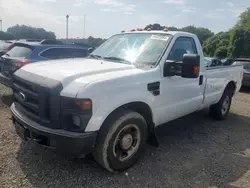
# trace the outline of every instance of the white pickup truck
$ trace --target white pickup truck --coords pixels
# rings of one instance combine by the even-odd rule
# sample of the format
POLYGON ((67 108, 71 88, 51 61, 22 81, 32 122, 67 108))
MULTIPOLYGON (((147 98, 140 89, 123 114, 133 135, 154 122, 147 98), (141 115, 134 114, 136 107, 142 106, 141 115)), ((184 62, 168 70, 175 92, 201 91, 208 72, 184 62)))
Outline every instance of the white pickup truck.
POLYGON ((157 31, 131 31, 114 35, 103 44, 91 53, 90 57, 83 59, 72 59, 49 61, 43 63, 26 65, 15 73, 13 85, 14 101, 11 107, 14 126, 18 135, 25 140, 29 139, 39 144, 79 157, 91 152, 97 162, 106 169, 113 172, 125 170, 133 165, 141 154, 147 142, 157 144, 157 139, 155 135, 155 127, 180 117, 205 108, 210 107, 211 115, 217 119, 221 120, 225 118, 229 111, 233 95, 240 90, 243 71, 243 66, 231 66, 206 69, 204 65, 204 58, 201 45, 196 35, 183 32, 157 31))

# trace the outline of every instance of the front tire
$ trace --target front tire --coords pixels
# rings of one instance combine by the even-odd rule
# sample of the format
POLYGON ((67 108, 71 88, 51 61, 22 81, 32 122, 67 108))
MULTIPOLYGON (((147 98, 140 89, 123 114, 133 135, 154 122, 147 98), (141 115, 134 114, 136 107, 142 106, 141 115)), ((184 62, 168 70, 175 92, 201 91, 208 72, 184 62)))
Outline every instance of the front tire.
POLYGON ((211 106, 209 110, 210 110, 210 113, 212 117, 218 120, 224 120, 227 116, 229 112, 231 106, 232 96, 232 91, 231 93, 229 89, 225 90, 220 100, 217 104, 211 106))
POLYGON ((95 147, 93 153, 95 160, 104 168, 111 172, 122 171, 134 165, 139 158, 144 149, 146 144, 147 136, 148 131, 146 122, 142 115, 136 112, 129 110, 119 110, 110 116, 101 128, 99 132, 95 147))

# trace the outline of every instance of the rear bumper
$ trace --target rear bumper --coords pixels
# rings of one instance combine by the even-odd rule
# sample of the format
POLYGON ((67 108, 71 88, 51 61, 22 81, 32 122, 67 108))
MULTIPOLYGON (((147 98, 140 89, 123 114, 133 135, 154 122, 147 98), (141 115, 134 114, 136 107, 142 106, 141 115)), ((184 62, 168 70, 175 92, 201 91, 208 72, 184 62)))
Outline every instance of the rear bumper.
POLYGON ((79 157, 85 154, 91 153, 95 143, 97 132, 82 133, 78 133, 66 131, 61 129, 52 129, 42 126, 28 118, 23 114, 16 109, 14 103, 11 107, 12 116, 13 124, 15 128, 18 135, 24 140, 31 140, 40 145, 51 148, 62 154, 64 154, 72 156, 79 157))
POLYGON ((0 83, 8 87, 12 87, 13 83, 13 82, 12 78, 7 77, 1 73, 0 74, 0 83))

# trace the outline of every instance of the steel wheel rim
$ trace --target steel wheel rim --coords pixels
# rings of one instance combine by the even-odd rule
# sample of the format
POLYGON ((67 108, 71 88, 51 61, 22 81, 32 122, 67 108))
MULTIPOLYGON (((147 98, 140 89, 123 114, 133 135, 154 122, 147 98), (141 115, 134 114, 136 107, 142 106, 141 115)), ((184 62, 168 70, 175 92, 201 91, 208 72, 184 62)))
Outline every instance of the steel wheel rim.
POLYGON ((123 129, 117 134, 113 147, 113 155, 120 161, 124 161, 132 157, 137 151, 139 147, 141 139, 141 133, 139 129, 136 125, 132 124, 130 124, 123 127, 123 129))
POLYGON ((224 116, 227 112, 229 108, 229 105, 230 101, 229 96, 226 96, 222 104, 222 108, 221 111, 224 116))

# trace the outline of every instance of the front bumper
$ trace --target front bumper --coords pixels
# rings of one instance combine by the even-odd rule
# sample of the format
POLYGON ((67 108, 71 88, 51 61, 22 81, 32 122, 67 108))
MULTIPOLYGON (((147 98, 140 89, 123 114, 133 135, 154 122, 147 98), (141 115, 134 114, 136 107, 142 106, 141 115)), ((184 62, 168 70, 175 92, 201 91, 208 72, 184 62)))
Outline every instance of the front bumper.
POLYGON ((13 79, 8 77, 7 77, 1 73, 0 74, 0 83, 6 86, 11 88, 13 84, 13 79))
POLYGON ((28 118, 23 114, 15 108, 15 104, 12 104, 11 108, 13 123, 17 133, 23 140, 31 140, 35 142, 40 145, 54 149, 60 153, 72 156, 79 157, 85 154, 91 153, 95 143, 97 132, 82 133, 78 133, 66 131, 61 129, 53 129, 45 127, 28 118))

